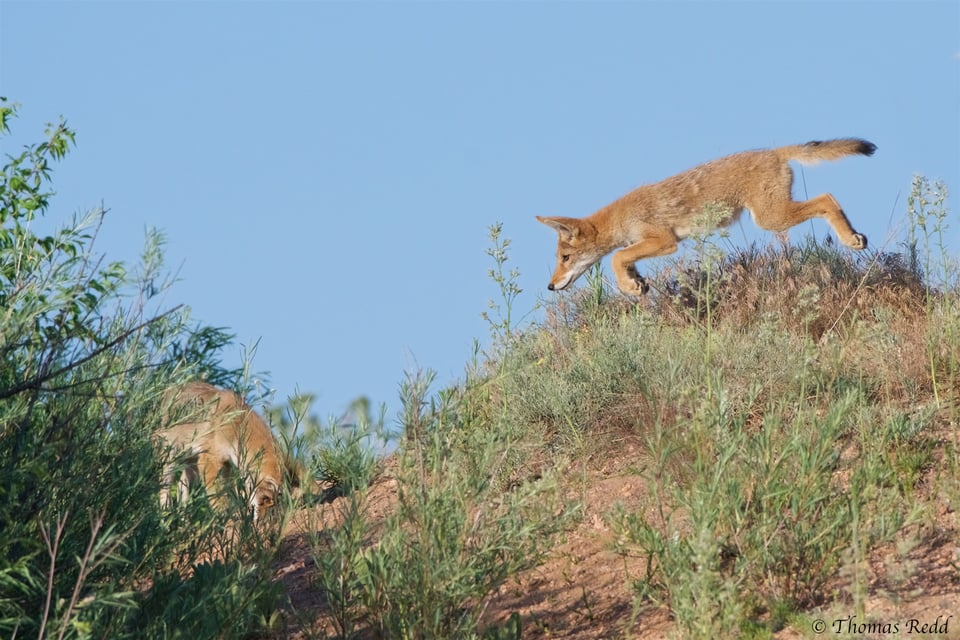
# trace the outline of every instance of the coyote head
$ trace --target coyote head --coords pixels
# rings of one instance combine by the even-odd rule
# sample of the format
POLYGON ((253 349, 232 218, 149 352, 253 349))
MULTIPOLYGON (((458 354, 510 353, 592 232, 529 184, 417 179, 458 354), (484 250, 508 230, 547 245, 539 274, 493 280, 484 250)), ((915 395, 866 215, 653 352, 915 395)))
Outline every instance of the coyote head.
POLYGON ((552 291, 561 290, 567 287, 608 252, 607 248, 603 247, 598 243, 597 230, 590 222, 580 219, 561 217, 546 217, 536 216, 537 220, 558 232, 557 264, 547 288, 552 291))
POLYGON ((251 505, 253 509, 253 522, 257 523, 267 510, 276 504, 280 489, 278 483, 274 478, 266 477, 257 482, 251 496, 251 505))

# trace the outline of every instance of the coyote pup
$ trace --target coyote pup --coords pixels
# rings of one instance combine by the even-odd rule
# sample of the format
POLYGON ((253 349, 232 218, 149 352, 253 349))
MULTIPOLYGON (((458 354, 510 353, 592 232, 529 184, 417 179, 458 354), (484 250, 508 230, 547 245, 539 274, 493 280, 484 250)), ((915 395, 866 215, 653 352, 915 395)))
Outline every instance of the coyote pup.
MULTIPOLYGON (((169 390, 165 396, 170 416, 183 416, 186 421, 162 429, 159 434, 169 447, 184 454, 180 461, 187 460, 179 484, 179 495, 185 499, 191 483, 201 480, 209 493, 213 493, 215 480, 221 471, 231 472, 236 469, 245 474, 255 522, 275 503, 284 472, 273 435, 265 422, 237 394, 200 382, 192 382, 183 387, 169 390)), ((160 502, 166 507, 169 503, 169 491, 175 479, 176 462, 172 462, 165 468, 160 502)))
POLYGON ((793 173, 787 161, 793 160, 805 163, 838 159, 852 154, 872 155, 877 146, 863 139, 847 138, 735 154, 706 163, 654 184, 642 186, 585 218, 535 217, 558 232, 557 267, 548 285, 550 291, 564 289, 596 262, 615 249, 612 264, 618 287, 626 295, 646 294, 648 287, 644 278, 638 274, 634 263, 640 259, 671 254, 676 251, 678 242, 693 233, 710 230, 699 226, 706 211, 716 208, 722 216, 713 226, 727 226, 735 222, 744 209, 749 209, 756 224, 763 229, 781 232, 814 217, 823 218, 831 225, 840 242, 855 250, 866 249, 867 238, 853 229, 836 199, 830 194, 823 194, 803 202, 793 201, 791 194, 793 173))

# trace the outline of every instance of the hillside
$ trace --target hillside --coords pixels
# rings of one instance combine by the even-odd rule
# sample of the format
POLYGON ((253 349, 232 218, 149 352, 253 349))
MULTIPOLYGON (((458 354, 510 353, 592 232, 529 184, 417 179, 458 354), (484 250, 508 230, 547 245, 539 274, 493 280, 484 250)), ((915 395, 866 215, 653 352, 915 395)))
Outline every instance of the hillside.
POLYGON ((818 242, 723 252, 710 240, 699 241, 695 259, 670 261, 650 279, 655 291, 636 302, 614 294, 597 270, 573 293, 555 298, 541 323, 517 330, 506 321, 490 323, 498 339, 492 352, 477 358, 464 384, 430 394, 428 374, 413 376, 404 389, 406 434, 394 456, 380 463, 333 453, 337 490, 295 513, 286 524, 274 570, 291 601, 280 638, 342 637, 803 638, 827 634, 857 637, 960 637, 960 555, 956 505, 960 495, 960 299, 955 262, 918 226, 903 253, 869 252, 858 255, 818 242))
MULTIPOLYGON (((49 206, 51 167, 69 151, 75 135, 63 120, 6 162, 0 177, 0 637, 75 639, 418 638, 795 638, 828 634, 856 637, 957 637, 960 578, 956 505, 960 496, 960 269, 944 240, 949 221, 944 187, 917 177, 907 201, 906 232, 897 252, 871 250, 856 254, 811 239, 796 246, 720 248, 723 236, 693 239, 689 257, 643 264, 653 290, 638 301, 615 294, 597 268, 577 288, 549 300, 534 323, 517 326, 518 277, 498 225, 491 229, 491 276, 502 297, 489 305, 490 347, 474 352, 462 383, 436 389, 431 371, 412 372, 401 386, 403 431, 390 458, 376 459, 368 437, 386 422, 372 417, 364 397, 351 405, 350 420, 320 421, 310 414, 310 393, 265 410, 259 448, 244 427, 233 427, 237 452, 220 452, 203 483, 161 505, 162 477, 189 472, 190 456, 158 438, 171 426, 170 391, 197 379, 233 393, 241 426, 266 399, 247 363, 233 370, 222 366, 223 351, 234 340, 227 330, 193 321, 188 306, 165 304, 174 278, 163 268, 163 234, 150 230, 138 265, 109 261, 93 247, 106 212, 98 208, 43 236, 35 222, 49 206), (270 511, 256 524, 252 504, 270 511)), ((6 135, 17 108, 0 98, 0 135, 6 135)))

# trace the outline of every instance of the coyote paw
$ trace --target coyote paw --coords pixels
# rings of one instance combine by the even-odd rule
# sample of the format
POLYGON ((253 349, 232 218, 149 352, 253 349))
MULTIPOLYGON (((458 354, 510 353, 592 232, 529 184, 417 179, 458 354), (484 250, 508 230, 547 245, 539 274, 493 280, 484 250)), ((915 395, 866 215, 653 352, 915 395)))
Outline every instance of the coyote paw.
POLYGON ((862 234, 858 233, 854 233, 847 244, 851 249, 858 250, 863 250, 867 248, 868 244, 867 238, 862 234))
POLYGON ((627 270, 627 278, 618 279, 618 287, 623 294, 633 296, 640 296, 644 295, 648 292, 650 287, 646 279, 637 272, 635 268, 631 265, 627 270))

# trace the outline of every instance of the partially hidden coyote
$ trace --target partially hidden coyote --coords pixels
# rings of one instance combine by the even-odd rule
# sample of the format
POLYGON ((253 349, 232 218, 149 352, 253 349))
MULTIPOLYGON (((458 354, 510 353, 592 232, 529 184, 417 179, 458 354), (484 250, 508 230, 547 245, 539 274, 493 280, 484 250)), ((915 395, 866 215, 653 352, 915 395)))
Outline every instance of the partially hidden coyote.
POLYGON ((237 394, 199 381, 168 390, 164 399, 170 424, 157 433, 176 455, 165 468, 160 501, 166 507, 169 503, 169 492, 180 469, 179 492, 181 499, 185 499, 192 484, 201 481, 209 493, 213 495, 218 474, 240 472, 243 476, 255 523, 276 502, 285 474, 285 466, 270 428, 256 412, 237 394))
POLYGON ((821 217, 830 224, 841 243, 855 250, 866 249, 867 238, 854 230, 836 199, 829 192, 802 202, 794 201, 791 194, 793 172, 788 163, 792 160, 805 163, 836 159, 855 154, 871 156, 877 146, 863 139, 847 138, 739 153, 708 162, 654 184, 642 186, 585 218, 535 217, 558 232, 557 267, 547 287, 550 291, 564 289, 613 249, 612 265, 618 288, 626 295, 639 295, 649 290, 645 279, 638 274, 634 263, 640 259, 671 254, 686 236, 735 223, 744 209, 750 210, 756 225, 767 230, 781 232, 814 217, 821 217), (706 223, 707 212, 712 212, 716 218, 706 223))

